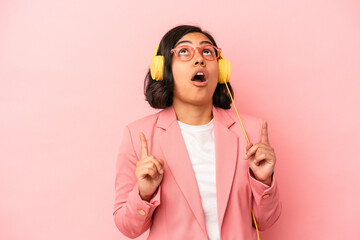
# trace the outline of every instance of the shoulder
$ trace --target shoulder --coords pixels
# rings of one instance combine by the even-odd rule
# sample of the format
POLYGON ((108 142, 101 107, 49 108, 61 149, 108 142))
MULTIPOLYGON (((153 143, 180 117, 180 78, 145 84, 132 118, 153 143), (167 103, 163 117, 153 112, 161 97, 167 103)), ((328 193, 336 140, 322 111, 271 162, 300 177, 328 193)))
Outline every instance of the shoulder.
MULTIPOLYGON (((164 126, 167 126, 176 120, 176 116, 173 108, 169 107, 158 112, 141 118, 130 123, 125 127, 124 138, 123 137, 125 143, 129 148, 131 147, 135 150, 141 149, 140 134, 142 133, 144 134, 148 144, 148 148, 151 150, 155 134, 163 131, 164 126)), ((138 151, 137 154, 141 154, 138 151)))
POLYGON ((164 129, 170 124, 175 121, 176 121, 176 115, 173 108, 169 107, 161 110, 158 112, 144 117, 132 122, 126 126, 131 135, 138 137, 141 132, 145 134, 145 137, 149 137, 153 135, 155 130, 155 129, 160 128, 165 128, 164 129))
MULTIPOLYGON (((235 108, 227 109, 218 108, 217 107, 215 108, 218 113, 218 115, 222 116, 222 120, 225 117, 230 119, 235 122, 239 122, 239 120, 236 111, 233 109, 235 108)), ((252 126, 253 125, 257 125, 262 123, 262 119, 259 117, 240 112, 239 115, 242 122, 252 126)))
POLYGON ((120 151, 127 152, 128 152, 128 149, 133 149, 136 153, 137 154, 141 154, 136 151, 135 150, 140 149, 141 145, 140 138, 140 134, 143 132, 147 140, 149 139, 153 130, 156 125, 157 120, 161 111, 158 112, 144 117, 143 117, 132 122, 131 122, 124 127, 123 132, 123 136, 120 151))
POLYGON ((163 110, 159 111, 159 112, 143 117, 132 122, 127 125, 126 128, 129 132, 132 137, 138 138, 141 132, 145 134, 145 136, 149 136, 155 127, 159 118, 160 115, 163 110))
POLYGON ((217 113, 224 122, 228 122, 228 125, 230 122, 230 129, 235 132, 239 133, 243 131, 243 126, 249 138, 253 141, 257 141, 258 139, 261 135, 262 119, 259 117, 240 112, 239 115, 241 120, 240 122, 236 111, 232 108, 227 110, 219 108, 216 108, 217 113))
POLYGON ((155 124, 156 123, 158 118, 161 111, 158 112, 144 117, 143 117, 132 122, 127 125, 126 127, 130 129, 143 128, 149 127, 155 124))

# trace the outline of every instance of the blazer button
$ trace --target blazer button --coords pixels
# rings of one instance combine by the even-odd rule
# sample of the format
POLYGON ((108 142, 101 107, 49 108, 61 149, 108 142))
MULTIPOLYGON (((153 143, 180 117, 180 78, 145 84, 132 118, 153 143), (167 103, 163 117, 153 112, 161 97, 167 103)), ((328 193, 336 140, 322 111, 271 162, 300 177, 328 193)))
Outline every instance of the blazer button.
POLYGON ((146 213, 144 210, 138 210, 138 213, 143 216, 147 214, 146 213))
POLYGON ((269 197, 271 195, 267 194, 265 195, 261 198, 265 199, 269 197))

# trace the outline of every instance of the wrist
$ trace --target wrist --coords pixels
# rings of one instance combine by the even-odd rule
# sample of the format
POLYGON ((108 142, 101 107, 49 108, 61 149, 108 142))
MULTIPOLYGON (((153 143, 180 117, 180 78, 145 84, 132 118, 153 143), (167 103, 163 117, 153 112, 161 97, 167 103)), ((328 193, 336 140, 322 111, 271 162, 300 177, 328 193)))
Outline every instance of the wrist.
POLYGON ((264 179, 257 176, 256 177, 256 173, 255 175, 254 173, 250 168, 250 175, 258 181, 259 181, 264 184, 270 187, 272 183, 273 176, 273 172, 270 176, 270 177, 264 179))
POLYGON ((152 196, 153 195, 145 195, 140 192, 139 191, 139 195, 142 200, 149 202, 152 196))
POLYGON ((139 194, 142 200, 149 202, 150 202, 150 201, 157 192, 158 190, 158 188, 155 190, 156 191, 150 194, 142 194, 140 190, 139 189, 139 194))
POLYGON ((262 180, 258 180, 257 178, 257 180, 270 187, 272 183, 272 178, 268 178, 270 179, 262 180))

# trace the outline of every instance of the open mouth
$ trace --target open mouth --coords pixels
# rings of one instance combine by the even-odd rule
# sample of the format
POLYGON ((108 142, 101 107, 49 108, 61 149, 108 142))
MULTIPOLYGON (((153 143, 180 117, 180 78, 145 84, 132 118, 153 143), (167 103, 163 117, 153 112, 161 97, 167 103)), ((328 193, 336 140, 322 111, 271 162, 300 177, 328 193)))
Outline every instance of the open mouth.
POLYGON ((206 81, 205 74, 201 72, 197 72, 199 73, 196 73, 192 79, 192 81, 197 81, 202 82, 206 81))

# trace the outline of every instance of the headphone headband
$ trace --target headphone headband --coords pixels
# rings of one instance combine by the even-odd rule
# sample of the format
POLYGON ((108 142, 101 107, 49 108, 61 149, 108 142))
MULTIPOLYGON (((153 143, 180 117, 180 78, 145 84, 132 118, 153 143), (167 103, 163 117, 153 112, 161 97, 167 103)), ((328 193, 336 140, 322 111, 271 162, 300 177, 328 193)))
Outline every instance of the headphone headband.
POLYGON ((155 49, 154 54, 153 52, 153 56, 157 56, 157 54, 159 47, 160 44, 158 44, 155 49))

